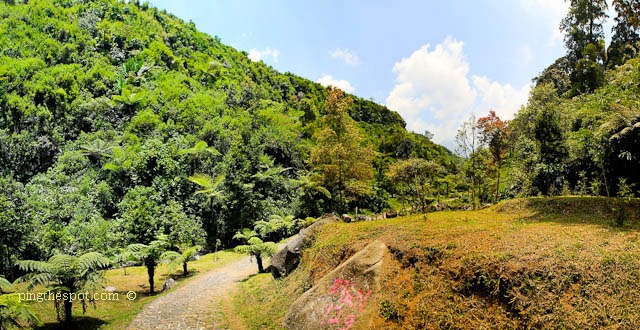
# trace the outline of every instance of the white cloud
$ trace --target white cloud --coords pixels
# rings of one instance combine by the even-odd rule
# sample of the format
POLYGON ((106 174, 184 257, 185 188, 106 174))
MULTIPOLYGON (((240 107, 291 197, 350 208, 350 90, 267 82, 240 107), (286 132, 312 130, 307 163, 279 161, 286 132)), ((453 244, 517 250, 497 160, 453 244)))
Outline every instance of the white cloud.
POLYGON ((530 85, 525 85, 518 90, 509 84, 503 84, 493 81, 486 77, 472 76, 474 86, 480 95, 478 109, 483 113, 489 110, 495 110, 497 115, 504 120, 513 119, 516 112, 520 110, 520 107, 526 103, 530 90, 530 85))
POLYGON ((427 44, 412 53, 408 58, 404 58, 395 64, 393 70, 397 75, 396 84, 387 97, 386 103, 389 108, 400 113, 407 123, 408 129, 418 133, 428 130, 434 134, 434 141, 442 143, 451 148, 459 126, 471 113, 484 114, 493 109, 502 119, 511 119, 521 106, 526 103, 530 87, 526 85, 520 88, 515 88, 509 84, 501 84, 483 76, 471 76, 469 64, 465 57, 463 50, 464 43, 449 37, 433 48, 427 44))
POLYGON ((356 90, 355 89, 347 80, 341 80, 335 79, 330 75, 325 75, 323 76, 317 80, 317 82, 324 86, 333 86, 338 88, 348 93, 352 93, 356 90))
POLYGON ((453 139, 455 132, 447 131, 444 126, 435 127, 426 123, 425 114, 440 121, 446 120, 459 122, 461 116, 472 110, 476 96, 476 91, 472 89, 468 79, 469 65, 464 57, 463 51, 463 42, 449 38, 431 50, 428 44, 413 52, 408 58, 404 58, 395 64, 393 69, 397 74, 397 84, 390 93, 386 101, 388 107, 400 113, 407 123, 407 129, 422 133, 427 129, 435 133, 435 141, 443 141, 447 139, 453 139))
POLYGON ((281 52, 277 49, 273 49, 269 47, 267 47, 267 48, 261 51, 257 49, 254 48, 250 50, 248 56, 252 61, 256 62, 270 57, 273 61, 273 62, 278 63, 278 59, 281 52))
POLYGON ((334 59, 340 59, 350 66, 356 66, 360 64, 360 60, 357 54, 354 52, 350 50, 346 49, 339 49, 339 48, 329 52, 329 55, 334 59))

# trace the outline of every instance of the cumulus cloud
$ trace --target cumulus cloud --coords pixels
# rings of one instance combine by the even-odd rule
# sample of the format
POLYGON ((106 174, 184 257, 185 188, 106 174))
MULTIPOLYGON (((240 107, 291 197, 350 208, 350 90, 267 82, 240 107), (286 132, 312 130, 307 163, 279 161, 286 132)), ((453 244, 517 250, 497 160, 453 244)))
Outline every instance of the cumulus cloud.
POLYGON ((518 89, 515 88, 509 84, 503 84, 493 81, 486 77, 472 76, 474 87, 478 90, 479 98, 479 102, 478 109, 493 109, 501 119, 512 119, 517 111, 519 111, 521 106, 525 104, 529 95, 530 90, 530 86, 526 85, 518 89))
POLYGON ((426 129, 434 134, 434 141, 442 143, 451 148, 459 125, 472 113, 483 115, 493 108, 502 119, 510 119, 526 101, 530 90, 528 85, 519 88, 493 81, 487 77, 470 75, 470 66, 463 52, 464 43, 449 37, 434 47, 428 44, 423 46, 395 64, 393 70, 397 75, 396 84, 387 97, 386 103, 389 108, 400 113, 407 123, 407 129, 423 134, 426 129))
POLYGON ((334 59, 339 59, 341 60, 348 65, 352 66, 356 66, 360 64, 360 60, 357 54, 354 52, 350 50, 346 49, 339 49, 339 48, 329 52, 329 55, 334 59))
POLYGON ((269 58, 270 58, 274 61, 273 62, 277 63, 280 53, 281 52, 277 49, 273 49, 269 47, 267 47, 267 48, 261 51, 257 49, 254 48, 250 50, 248 55, 249 59, 250 59, 255 62, 269 58))
POLYGON ((437 45, 433 48, 428 44, 415 51, 408 57, 401 60, 395 64, 393 70, 397 75, 396 84, 390 93, 386 101, 388 107, 400 113, 407 123, 408 129, 421 133, 428 129, 435 134, 435 140, 452 139, 456 132, 444 132, 444 126, 440 125, 428 124, 429 120, 425 119, 425 114, 439 121, 460 121, 460 117, 472 110, 476 96, 476 92, 471 86, 468 78, 469 70, 469 65, 463 54, 463 42, 448 37, 442 44, 437 45))
POLYGON ((356 90, 355 89, 347 80, 341 80, 335 79, 330 75, 325 75, 323 76, 317 80, 317 82, 324 86, 333 86, 338 88, 348 93, 352 93, 356 90))

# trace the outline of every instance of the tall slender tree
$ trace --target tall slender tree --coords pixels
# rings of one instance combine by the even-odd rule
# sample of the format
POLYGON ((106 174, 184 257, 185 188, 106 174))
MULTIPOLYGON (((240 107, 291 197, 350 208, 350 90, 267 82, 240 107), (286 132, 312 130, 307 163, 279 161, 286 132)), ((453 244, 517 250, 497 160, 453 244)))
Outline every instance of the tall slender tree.
POLYGON ((159 235, 157 240, 155 240, 148 244, 130 244, 126 249, 129 258, 140 262, 147 268, 148 280, 150 288, 149 290, 150 294, 153 294, 155 289, 155 283, 154 279, 156 267, 162 259, 162 255, 170 245, 167 241, 167 237, 164 235, 159 235))
POLYGON ((471 182, 471 202, 473 207, 475 208, 478 195, 478 155, 482 147, 481 138, 475 115, 473 113, 466 122, 464 122, 458 131, 455 139, 457 146, 456 152, 468 161, 470 166, 466 172, 467 177, 469 177, 471 182))
POLYGON ((326 113, 322 120, 322 129, 314 135, 316 146, 312 149, 310 158, 313 169, 320 174, 322 185, 330 191, 339 208, 343 207, 345 201, 355 200, 369 192, 370 188, 369 182, 373 177, 373 170, 372 161, 375 156, 375 151, 366 141, 355 121, 350 117, 348 112, 353 103, 351 97, 345 97, 341 90, 331 87, 325 105, 326 113))
POLYGON ((617 14, 615 19, 616 25, 612 28, 613 32, 611 43, 608 49, 607 58, 607 66, 610 68, 623 64, 629 59, 637 57, 640 50, 640 1, 634 0, 613 0, 613 6, 617 14))
POLYGON ((607 16, 606 12, 608 6, 605 0, 566 0, 570 2, 570 8, 566 17, 562 20, 560 28, 565 34, 565 45, 568 51, 568 58, 575 63, 582 57, 583 51, 589 43, 597 44, 604 36, 603 23, 607 16))
POLYGON ((216 216, 216 203, 220 202, 224 197, 224 191, 220 188, 225 179, 224 175, 220 175, 215 178, 211 176, 203 174, 196 174, 187 178, 188 180, 198 185, 201 189, 197 190, 194 194, 201 194, 205 196, 209 199, 209 205, 210 215, 209 220, 205 223, 205 228, 207 232, 207 243, 209 247, 213 247, 217 250, 218 245, 216 243, 218 232, 218 225, 217 227, 218 220, 216 216))
POLYGON ((605 52, 603 23, 607 16, 606 12, 608 6, 605 0, 566 0, 570 2, 570 8, 566 17, 562 20, 560 28, 565 34, 564 42, 568 52, 567 56, 570 66, 573 70, 571 75, 572 89, 574 94, 590 92, 601 85, 603 82, 605 52))
POLYGON ((508 121, 502 121, 492 109, 488 116, 479 118, 477 123, 480 129, 481 137, 484 144, 488 146, 492 158, 490 163, 496 172, 496 185, 494 195, 494 204, 499 200, 500 176, 503 162, 507 156, 509 136, 509 132, 508 121))

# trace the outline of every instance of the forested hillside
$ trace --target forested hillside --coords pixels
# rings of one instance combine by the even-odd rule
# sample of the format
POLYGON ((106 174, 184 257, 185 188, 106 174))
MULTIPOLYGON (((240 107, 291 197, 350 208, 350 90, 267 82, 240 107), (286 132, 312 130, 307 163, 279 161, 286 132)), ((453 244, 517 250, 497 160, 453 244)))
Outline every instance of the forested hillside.
POLYGON ((467 158, 465 165, 466 180, 471 187, 469 192, 475 205, 519 196, 590 195, 629 197, 637 196, 640 189, 640 58, 640 1, 613 0, 614 17, 607 17, 607 2, 603 0, 593 1, 570 0, 570 9, 561 26, 567 51, 566 55, 558 59, 533 79, 534 84, 527 105, 521 108, 512 121, 503 121, 492 113, 478 119, 472 117, 463 125, 458 134, 459 151, 467 158), (606 46, 604 26, 605 19, 613 19, 612 41, 606 46))
POLYGON ((45 259, 57 253, 78 255, 93 250, 112 256, 131 243, 148 244, 160 234, 166 234, 174 246, 208 245, 211 250, 236 243, 230 238, 238 230, 275 215, 292 215, 302 219, 328 211, 345 212, 360 207, 375 213, 384 210, 393 187, 385 173, 391 163, 414 156, 430 160, 429 165, 440 170, 438 177, 457 171, 450 152, 421 135, 407 132, 401 116, 381 105, 331 89, 289 73, 280 73, 263 63, 250 61, 245 52, 237 51, 174 16, 137 1, 112 1, 33 0, 0 2, 0 274, 13 278, 18 259, 45 259))

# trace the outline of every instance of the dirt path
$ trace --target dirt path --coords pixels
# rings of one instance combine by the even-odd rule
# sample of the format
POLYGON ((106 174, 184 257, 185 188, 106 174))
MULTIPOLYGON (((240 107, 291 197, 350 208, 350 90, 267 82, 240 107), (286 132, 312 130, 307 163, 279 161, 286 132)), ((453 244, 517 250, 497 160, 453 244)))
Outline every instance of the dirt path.
POLYGON ((237 282, 257 272, 257 265, 248 256, 221 268, 215 269, 201 275, 184 285, 146 305, 130 324, 128 329, 132 330, 163 329, 187 330, 204 329, 220 329, 220 323, 224 310, 223 306, 229 303, 228 295, 236 287, 237 282))

